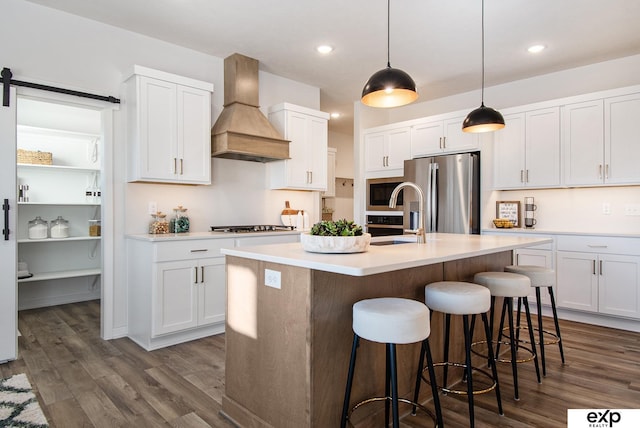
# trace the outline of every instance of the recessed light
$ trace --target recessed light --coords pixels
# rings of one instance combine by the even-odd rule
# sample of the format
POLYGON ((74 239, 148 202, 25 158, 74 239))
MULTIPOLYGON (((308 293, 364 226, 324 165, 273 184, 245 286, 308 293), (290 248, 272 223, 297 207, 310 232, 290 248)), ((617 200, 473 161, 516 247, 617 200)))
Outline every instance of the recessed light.
POLYGON ((340 117, 341 115, 341 114, 337 112, 334 112, 330 114, 331 118, 334 118, 335 119, 340 117))
POLYGON ((542 51, 546 48, 546 46, 539 44, 537 45, 533 45, 528 48, 528 52, 533 53, 538 53, 542 51))
POLYGON ((321 53, 322 54, 327 54, 333 51, 333 47, 329 45, 321 45, 317 47, 316 48, 317 52, 321 53))

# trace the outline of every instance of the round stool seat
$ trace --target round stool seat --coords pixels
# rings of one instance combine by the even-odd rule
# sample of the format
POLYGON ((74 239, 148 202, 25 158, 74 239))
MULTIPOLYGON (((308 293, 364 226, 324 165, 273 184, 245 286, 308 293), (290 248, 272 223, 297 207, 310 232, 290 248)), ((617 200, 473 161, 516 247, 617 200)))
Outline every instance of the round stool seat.
POLYGON ((451 281, 442 281, 429 284, 425 287, 425 303, 431 310, 449 314, 460 315, 467 315, 485 313, 489 311, 491 303, 491 294, 487 288, 474 283, 451 281))
POLYGON ((482 272, 474 275, 474 282, 486 287, 490 290, 491 296, 502 297, 526 297, 530 291, 531 283, 528 277, 523 275, 507 272, 482 272))
POLYGON ((511 265, 504 268, 505 271, 528 276, 532 287, 545 287, 552 286, 555 282, 555 270, 539 266, 529 265, 511 265))
POLYGON ((422 303, 414 300, 402 298, 374 298, 356 302, 353 306, 353 331, 360 337, 367 340, 382 343, 406 344, 420 342, 430 336, 430 326, 429 309, 422 303))

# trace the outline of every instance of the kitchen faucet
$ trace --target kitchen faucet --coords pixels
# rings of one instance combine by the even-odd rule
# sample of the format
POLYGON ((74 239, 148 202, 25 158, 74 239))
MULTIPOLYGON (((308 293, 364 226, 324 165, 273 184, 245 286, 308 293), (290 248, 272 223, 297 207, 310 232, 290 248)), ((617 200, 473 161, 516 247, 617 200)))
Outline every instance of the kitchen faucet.
POLYGON ((424 244, 426 240, 425 238, 424 221, 424 200, 425 202, 424 194, 422 190, 419 186, 412 182, 402 182, 394 188, 391 194, 389 202, 389 208, 395 208, 397 201, 397 197, 400 191, 405 187, 411 187, 417 191, 419 199, 419 211, 418 215, 419 219, 418 224, 418 229, 408 231, 416 234, 418 244, 424 244))

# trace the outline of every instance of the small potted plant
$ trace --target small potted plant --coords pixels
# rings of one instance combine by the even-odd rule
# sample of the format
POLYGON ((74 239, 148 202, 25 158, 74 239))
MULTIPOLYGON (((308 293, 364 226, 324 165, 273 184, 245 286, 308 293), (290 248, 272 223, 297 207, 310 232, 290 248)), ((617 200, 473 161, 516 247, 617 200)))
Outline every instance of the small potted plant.
POLYGON ((334 221, 321 221, 313 225, 309 233, 305 233, 301 234, 301 242, 305 250, 310 252, 325 253, 354 253, 367 251, 371 240, 371 234, 363 232, 362 227, 353 222, 345 219, 334 221))

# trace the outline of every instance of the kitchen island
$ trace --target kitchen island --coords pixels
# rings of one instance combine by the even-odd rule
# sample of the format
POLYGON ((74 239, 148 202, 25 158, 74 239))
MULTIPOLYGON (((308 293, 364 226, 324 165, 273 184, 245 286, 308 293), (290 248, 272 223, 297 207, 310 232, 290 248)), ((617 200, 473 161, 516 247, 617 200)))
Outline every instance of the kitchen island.
MULTIPOLYGON (((225 391, 222 404, 222 413, 240 427, 336 427, 339 423, 352 338, 352 305, 361 299, 394 296, 424 301, 424 285, 431 282, 445 280, 471 281, 476 272, 502 269, 512 263, 512 249, 545 243, 550 240, 519 237, 442 234, 428 234, 426 244, 402 243, 391 245, 372 245, 367 252, 352 254, 318 254, 305 252, 300 243, 279 244, 221 250, 226 255, 227 293, 225 391)), ((382 395, 384 388, 384 345, 361 341, 352 394, 353 402, 374 395, 382 395)), ((402 345, 398 349, 399 392, 405 396, 412 393, 418 361, 419 345, 402 345)), ((437 313, 432 320, 431 342, 435 361, 442 360, 442 318, 437 313)), ((462 342, 454 335, 451 358, 462 358, 462 342)), ((430 399, 429 388, 423 388, 422 400, 430 399)), ((451 331, 458 331, 458 320, 454 317, 451 331)))

